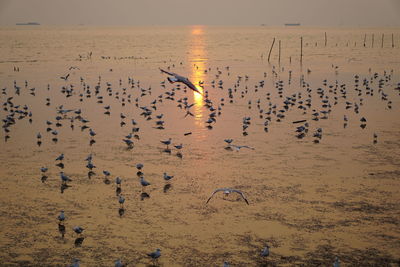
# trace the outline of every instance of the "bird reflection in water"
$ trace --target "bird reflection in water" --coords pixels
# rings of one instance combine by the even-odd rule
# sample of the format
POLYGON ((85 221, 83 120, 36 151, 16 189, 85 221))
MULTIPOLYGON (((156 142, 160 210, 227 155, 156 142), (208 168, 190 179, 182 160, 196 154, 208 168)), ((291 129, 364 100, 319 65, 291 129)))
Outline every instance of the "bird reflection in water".
POLYGON ((165 185, 164 184, 163 191, 165 193, 167 193, 172 187, 173 186, 169 183, 165 185))
POLYGON ((95 175, 95 172, 91 171, 89 171, 88 174, 88 178, 91 179, 91 177, 95 175))
POLYGON ((125 212, 125 209, 122 207, 118 209, 118 213, 121 218, 124 214, 125 212))
POLYGON ((56 166, 62 169, 64 169, 64 165, 61 161, 60 163, 56 164, 56 166))
POLYGON ((59 224, 58 222, 58 230, 61 235, 61 238, 64 238, 66 231, 65 225, 64 224, 60 222, 59 224))
POLYGON ((75 239, 74 243, 75 247, 79 247, 83 245, 82 244, 85 238, 83 237, 79 237, 75 239))
POLYGON ((66 184, 62 183, 60 187, 61 194, 63 194, 65 190, 69 188, 70 187, 72 187, 66 184))
POLYGON ((116 195, 119 196, 120 195, 122 191, 121 187, 117 187, 116 190, 116 195))
POLYGON ((145 200, 146 198, 150 198, 150 195, 148 193, 144 192, 142 192, 140 196, 141 201, 145 200))

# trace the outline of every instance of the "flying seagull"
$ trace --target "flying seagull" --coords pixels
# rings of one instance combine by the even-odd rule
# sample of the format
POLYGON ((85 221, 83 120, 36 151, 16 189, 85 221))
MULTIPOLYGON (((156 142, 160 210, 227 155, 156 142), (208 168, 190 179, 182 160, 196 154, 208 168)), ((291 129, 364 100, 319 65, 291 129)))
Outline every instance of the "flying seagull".
POLYGON ((187 78, 175 73, 168 72, 160 68, 161 72, 162 72, 174 77, 167 77, 168 81, 171 83, 179 82, 183 83, 191 89, 196 92, 200 94, 202 94, 191 81, 187 78))
POLYGON ((229 195, 231 193, 236 193, 240 194, 240 195, 245 201, 249 206, 249 203, 243 192, 240 191, 240 190, 228 188, 219 188, 221 189, 216 189, 209 198, 206 203, 206 205, 217 192, 224 192, 225 195, 229 195))

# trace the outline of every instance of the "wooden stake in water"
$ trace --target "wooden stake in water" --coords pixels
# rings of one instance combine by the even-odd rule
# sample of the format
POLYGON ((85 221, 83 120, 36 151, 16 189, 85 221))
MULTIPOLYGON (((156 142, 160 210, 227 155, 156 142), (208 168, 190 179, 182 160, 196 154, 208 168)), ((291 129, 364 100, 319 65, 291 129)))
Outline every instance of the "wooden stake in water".
POLYGON ((363 46, 366 47, 366 40, 367 34, 365 34, 364 37, 364 42, 363 46))
POLYGON ((268 62, 270 62, 270 56, 275 42, 275 38, 274 36, 273 40, 269 53, 268 58, 268 62))
POLYGON ((382 49, 384 45, 384 34, 382 34, 382 38, 381 47, 382 49))
POLYGON ((280 66, 281 52, 281 40, 279 40, 279 51, 278 62, 280 66))
POLYGON ((394 48, 394 34, 392 32, 392 48, 394 48))
POLYGON ((325 48, 327 45, 327 33, 325 31, 325 48))
POLYGON ((303 50, 303 37, 301 37, 301 43, 300 58, 300 64, 302 65, 303 50))

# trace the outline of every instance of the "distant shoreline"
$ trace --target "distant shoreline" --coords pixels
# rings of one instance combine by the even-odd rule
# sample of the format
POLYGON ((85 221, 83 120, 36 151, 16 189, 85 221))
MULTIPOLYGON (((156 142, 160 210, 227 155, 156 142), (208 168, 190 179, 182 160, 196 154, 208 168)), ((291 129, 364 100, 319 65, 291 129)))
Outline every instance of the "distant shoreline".
POLYGON ((19 26, 24 25, 29 25, 36 26, 41 24, 37 22, 28 22, 26 23, 17 23, 15 24, 19 26))

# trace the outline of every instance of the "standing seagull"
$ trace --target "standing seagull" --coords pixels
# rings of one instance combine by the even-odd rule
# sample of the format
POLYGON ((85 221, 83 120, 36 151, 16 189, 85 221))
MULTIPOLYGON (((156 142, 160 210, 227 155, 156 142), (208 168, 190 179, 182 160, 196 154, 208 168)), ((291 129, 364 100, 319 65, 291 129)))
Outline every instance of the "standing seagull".
POLYGON ((214 195, 215 194, 218 192, 224 192, 225 195, 228 195, 233 192, 240 194, 240 195, 245 201, 249 206, 249 203, 243 192, 239 191, 241 190, 226 188, 219 188, 221 189, 216 189, 209 198, 206 203, 207 204, 211 199, 214 195))
POLYGON ((263 257, 268 257, 270 253, 269 250, 269 245, 266 245, 264 249, 262 250, 261 255, 263 257))
POLYGON ((191 89, 196 92, 200 94, 202 94, 191 81, 187 78, 175 73, 168 72, 160 68, 161 72, 165 73, 174 77, 167 77, 168 81, 171 83, 179 82, 183 83, 189 87, 191 89))
POLYGON ((61 210, 61 211, 58 217, 57 217, 60 223, 64 221, 65 219, 65 217, 64 210, 61 210))
POLYGON ((161 255, 161 251, 158 247, 154 252, 148 253, 147 256, 151 257, 154 261, 158 260, 158 259, 161 255))

